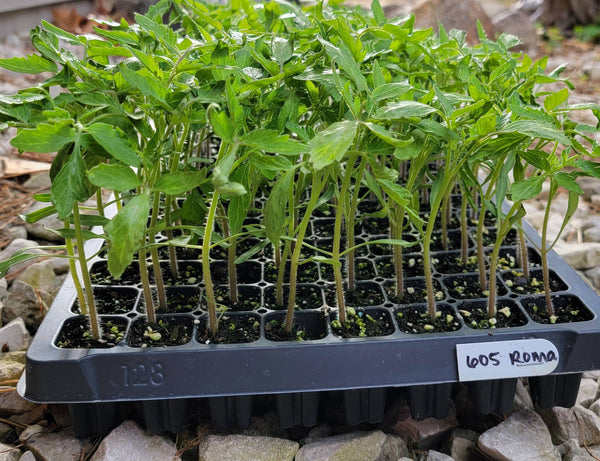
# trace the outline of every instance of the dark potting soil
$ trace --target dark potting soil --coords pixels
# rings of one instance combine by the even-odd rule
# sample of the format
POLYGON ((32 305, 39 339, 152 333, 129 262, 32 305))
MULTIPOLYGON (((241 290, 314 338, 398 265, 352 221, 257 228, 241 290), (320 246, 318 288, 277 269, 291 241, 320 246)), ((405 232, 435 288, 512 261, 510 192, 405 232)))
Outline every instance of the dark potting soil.
MULTIPOLYGON (((396 285, 395 281, 384 282, 383 286, 389 300, 392 302, 399 304, 415 304, 427 302, 427 292, 424 280, 420 279, 415 280, 405 280, 401 296, 396 296, 396 285)), ((437 280, 433 280, 434 288, 434 294, 436 301, 442 301, 446 296, 442 289, 440 284, 437 280)))
MULTIPOLYGON (((506 285, 510 290, 519 295, 526 294, 539 294, 544 293, 543 274, 538 270, 530 272, 529 279, 525 278, 522 272, 513 270, 509 273, 503 274, 502 277, 506 285)), ((550 292, 557 292, 566 290, 568 287, 554 272, 550 272, 550 292)))
MULTIPOLYGON (((310 284, 297 284, 296 304, 296 308, 303 310, 312 309, 317 309, 323 307, 323 298, 321 286, 310 284)), ((287 302, 289 294, 289 286, 283 286, 283 305, 278 305, 276 298, 276 291, 275 287, 270 287, 265 290, 265 300, 264 307, 268 309, 277 310, 287 309, 287 302)))
POLYGON ((439 308, 433 320, 423 308, 405 307, 407 308, 401 308, 395 311, 395 316, 398 323, 399 329, 405 333, 414 334, 441 332, 450 332, 455 331, 461 328, 461 324, 454 312, 451 308, 439 308))
MULTIPOLYGON (((174 286, 191 285, 195 285, 202 281, 202 268, 200 263, 194 262, 184 262, 179 265, 177 277, 173 277, 172 271, 168 268, 166 263, 161 265, 161 271, 165 285, 174 286)), ((154 270, 149 270, 151 283, 155 283, 154 270)))
POLYGON ((334 237, 334 231, 335 225, 333 219, 317 219, 313 221, 313 228, 315 237, 321 238, 326 237, 334 237))
POLYGON ((265 323, 265 336, 267 340, 279 342, 284 341, 293 341, 316 340, 324 338, 326 335, 326 329, 319 329, 317 333, 309 331, 310 329, 295 323, 292 325, 292 329, 290 333, 287 332, 285 326, 285 320, 280 321, 276 319, 273 319, 265 323))
POLYGON ((106 261, 100 261, 93 265, 90 270, 90 277, 93 285, 136 285, 140 283, 139 267, 137 261, 127 267, 119 279, 116 279, 109 274, 106 261))
POLYGON ((514 327, 525 325, 527 320, 515 305, 509 305, 499 302, 497 308, 497 314, 491 318, 488 314, 486 307, 471 307, 466 303, 460 306, 459 312, 462 316, 465 324, 471 328, 478 329, 488 329, 514 327))
POLYGON ((572 296, 561 296, 559 297, 552 297, 554 311, 554 315, 550 316, 547 310, 545 297, 532 298, 529 300, 523 300, 521 303, 534 322, 545 324, 554 324, 569 323, 587 321, 593 319, 593 314, 581 303, 579 299, 572 296))
POLYGON ((361 227, 360 232, 356 233, 365 233, 371 236, 378 235, 387 235, 389 232, 389 220, 386 218, 381 218, 367 217, 360 223, 361 227))
POLYGON ((353 337, 370 337, 391 335, 394 331, 394 328, 392 320, 388 312, 380 309, 357 309, 349 308, 347 312, 346 322, 343 324, 339 321, 337 315, 331 322, 333 333, 337 336, 346 338, 353 337))
POLYGON ((478 260, 476 255, 472 255, 467 258, 466 265, 462 260, 461 256, 454 253, 450 255, 446 254, 438 254, 433 259, 433 265, 438 272, 445 274, 453 274, 464 273, 477 272, 479 267, 478 260))
MULTIPOLYGON (((192 312, 200 307, 200 289, 189 287, 172 289, 171 287, 167 287, 165 295, 166 295, 166 308, 157 310, 158 313, 181 313, 192 312), (186 291, 177 291, 182 289, 186 291)), ((142 313, 146 313, 146 307, 143 295, 137 309, 142 313)), ((156 302, 157 297, 155 288, 152 290, 153 298, 156 302)))
MULTIPOLYGON (((468 299, 487 298, 489 295, 489 291, 481 289, 477 276, 470 276, 466 277, 455 277, 451 279, 444 279, 444 283, 448 290, 450 296, 456 299, 468 299)), ((503 285, 497 280, 497 296, 504 296, 507 292, 503 285)))
MULTIPOLYGON (((495 228, 485 229, 482 238, 484 246, 493 246, 496 241, 497 231, 495 228)), ((516 229, 511 229, 505 237, 503 238, 502 243, 503 246, 512 246, 518 244, 518 235, 516 229)))
POLYGON ((117 318, 113 319, 101 320, 101 340, 95 340, 92 335, 88 318, 78 317, 80 318, 70 319, 65 322, 58 335, 55 344, 58 348, 79 348, 83 349, 96 348, 101 348, 103 349, 113 347, 117 344, 122 341, 125 335, 127 324, 126 320, 117 318))
POLYGON ((229 295, 229 286, 219 286, 214 289, 216 302, 220 305, 226 306, 228 310, 235 311, 252 311, 261 308, 261 292, 259 287, 250 286, 238 286, 238 300, 236 304, 232 302, 229 295))
MULTIPOLYGON (((357 283, 354 292, 349 292, 345 288, 345 299, 347 306, 358 307, 375 306, 383 304, 385 300, 381 289, 379 285, 375 283, 365 282, 357 283)), ((335 287, 331 286, 326 289, 326 304, 332 307, 337 307, 337 299, 335 287)))
POLYGON ((137 321, 133 323, 128 338, 128 344, 133 347, 147 347, 176 346, 188 343, 191 339, 191 334, 192 330, 191 325, 186 323, 168 319, 160 319, 155 323, 149 323, 145 321, 137 321))
POLYGON ((200 324, 197 339, 199 343, 206 344, 232 344, 249 343, 258 340, 260 336, 260 322, 259 317, 248 315, 239 315, 235 316, 223 315, 219 321, 217 334, 214 336, 211 335, 207 327, 207 320, 200 324))
MULTIPOLYGON (((137 289, 133 288, 111 287, 94 287, 93 292, 96 305, 96 309, 99 314, 124 314, 129 312, 133 309, 139 293, 137 289)), ((81 314, 79 302, 76 298, 71 310, 75 314, 81 314)))
POLYGON ((432 235, 431 244, 431 251, 446 251, 457 250, 461 249, 462 244, 461 240, 460 231, 451 230, 447 232, 446 241, 448 247, 444 248, 443 241, 443 237, 441 231, 437 231, 432 235))

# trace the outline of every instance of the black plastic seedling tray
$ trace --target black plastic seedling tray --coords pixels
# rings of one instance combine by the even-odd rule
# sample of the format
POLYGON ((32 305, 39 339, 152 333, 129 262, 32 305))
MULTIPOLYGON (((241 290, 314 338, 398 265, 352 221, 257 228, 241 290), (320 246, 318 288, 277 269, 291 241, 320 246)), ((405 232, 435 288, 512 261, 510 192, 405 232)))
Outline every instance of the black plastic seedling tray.
MULTIPOLYGON (((332 333, 331 321, 336 317, 327 290, 332 287, 329 267, 317 265, 311 280, 303 285, 309 293, 318 293, 307 308, 296 312, 296 321, 321 339, 283 342, 271 341, 264 335, 271 319, 283 319, 283 312, 265 308, 264 301, 274 289, 271 281, 265 279, 268 254, 263 254, 239 267, 241 294, 252 290, 261 297, 260 308, 226 315, 253 315, 260 324, 260 337, 252 343, 213 345, 199 341, 198 334, 205 328, 207 315, 202 305, 202 282, 191 278, 188 286, 179 287, 194 304, 191 312, 162 314, 169 322, 187 325, 192 334, 188 343, 179 346, 141 348, 130 345, 131 326, 145 318, 140 305, 140 288, 132 282, 126 286, 108 285, 115 295, 122 290, 132 290, 134 300, 120 314, 102 315, 103 320, 116 320, 128 325, 124 341, 107 349, 65 349, 57 346, 57 336, 67 323, 81 319, 74 309, 75 295, 72 279, 66 280, 28 350, 26 371, 18 386, 21 395, 35 402, 69 403, 81 436, 104 431, 125 414, 139 416, 150 429, 179 431, 198 398, 208 398, 214 423, 221 428, 247 424, 253 410, 252 396, 274 395, 282 426, 310 425, 316 422, 320 392, 342 390, 349 424, 381 421, 387 389, 404 387, 414 417, 447 415, 452 383, 469 380, 470 395, 482 413, 510 411, 517 376, 530 376, 530 387, 539 405, 573 405, 582 371, 600 368, 597 345, 600 341, 599 297, 555 252, 549 256, 550 266, 561 284, 554 297, 573 299, 589 319, 582 322, 546 325, 534 322, 524 308, 527 303, 543 301, 543 295, 522 295, 503 282, 506 271, 499 271, 499 303, 508 303, 523 320, 522 326, 484 330, 471 328, 459 311, 472 304, 485 304, 485 300, 462 301, 450 295, 449 289, 457 275, 435 272, 440 301, 460 324, 455 332, 412 334, 399 331, 396 314, 399 308, 425 310, 425 304, 403 305, 389 301, 384 286, 392 282, 380 263, 390 256, 380 247, 362 247, 359 259, 373 279, 358 282, 377 292, 373 306, 364 306, 366 314, 371 308, 386 312, 394 329, 389 335, 369 338, 341 338, 332 333), (520 350, 519 360, 499 370, 489 354, 496 348, 500 351, 520 350), (462 375, 466 361, 476 365, 476 375, 462 375), (460 352, 463 345, 476 344, 465 352, 460 352), (534 339, 532 346, 520 341, 534 339)), ((312 224, 312 243, 323 244, 331 227, 329 218, 315 218, 312 224)), ((419 245, 405 251, 407 261, 420 258, 419 245)), ((180 267, 193 269, 198 259, 180 260, 180 267)), ((408 271, 407 285, 422 283, 422 279, 408 271)), ((540 237, 527 227, 529 242, 538 243, 540 237)), ((379 238, 368 233, 364 222, 360 239, 379 238)), ((105 263, 99 256, 92 263, 92 272, 105 263)), ((514 247, 506 246, 502 254, 514 254, 514 247)), ((443 258, 446 252, 433 252, 434 259, 443 258)), ((531 247, 530 253, 535 261, 536 251, 531 247)))

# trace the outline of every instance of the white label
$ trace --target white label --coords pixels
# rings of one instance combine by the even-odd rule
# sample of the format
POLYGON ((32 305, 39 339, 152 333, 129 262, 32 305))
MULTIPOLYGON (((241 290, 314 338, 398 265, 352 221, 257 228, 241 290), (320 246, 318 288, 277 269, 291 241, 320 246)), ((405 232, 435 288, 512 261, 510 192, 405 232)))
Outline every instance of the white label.
POLYGON ((558 365, 559 355, 557 349, 550 341, 543 339, 526 339, 522 340, 489 342, 456 345, 459 379, 461 381, 472 381, 546 375, 551 373, 558 365))

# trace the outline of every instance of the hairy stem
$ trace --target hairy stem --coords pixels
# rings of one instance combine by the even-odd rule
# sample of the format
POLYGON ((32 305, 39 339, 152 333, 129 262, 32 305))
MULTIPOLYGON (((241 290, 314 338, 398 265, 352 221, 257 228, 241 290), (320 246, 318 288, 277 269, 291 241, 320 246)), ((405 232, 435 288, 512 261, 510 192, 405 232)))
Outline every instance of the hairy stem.
POLYGON ((215 297, 210 270, 210 245, 216 212, 219 199, 219 192, 214 191, 209 210, 206 225, 202 249, 202 261, 203 275, 207 301, 207 307, 209 318, 209 330, 212 336, 216 336, 218 329, 218 323, 215 297))

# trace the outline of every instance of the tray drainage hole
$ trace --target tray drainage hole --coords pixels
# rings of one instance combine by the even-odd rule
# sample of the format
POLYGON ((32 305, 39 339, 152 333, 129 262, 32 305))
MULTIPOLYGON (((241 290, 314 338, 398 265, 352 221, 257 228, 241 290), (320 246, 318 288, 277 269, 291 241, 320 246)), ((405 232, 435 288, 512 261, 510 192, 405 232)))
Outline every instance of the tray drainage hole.
POLYGON ((267 283, 263 281, 259 282, 257 285, 260 287, 264 287, 268 286, 268 283, 267 283))
POLYGON ((509 294, 509 297, 513 299, 518 299, 520 296, 514 293, 510 293, 512 294, 509 294))
POLYGON ((384 282, 385 279, 381 277, 377 277, 373 280, 375 280, 375 282, 379 283, 384 282))
POLYGON ((198 316, 204 314, 204 312, 200 309, 199 309, 195 311, 191 314, 198 316))
POLYGON ((394 304, 390 302, 386 302, 384 305, 384 307, 389 308, 395 307, 394 306, 394 304))
POLYGON ((259 308, 256 312, 260 314, 264 314, 268 312, 269 311, 265 308, 259 308))
POLYGON ((317 280, 319 281, 314 282, 318 285, 322 287, 326 285, 326 282, 322 280, 317 280))
POLYGON ((453 298, 449 298, 445 301, 452 304, 453 304, 457 302, 457 300, 453 298))

